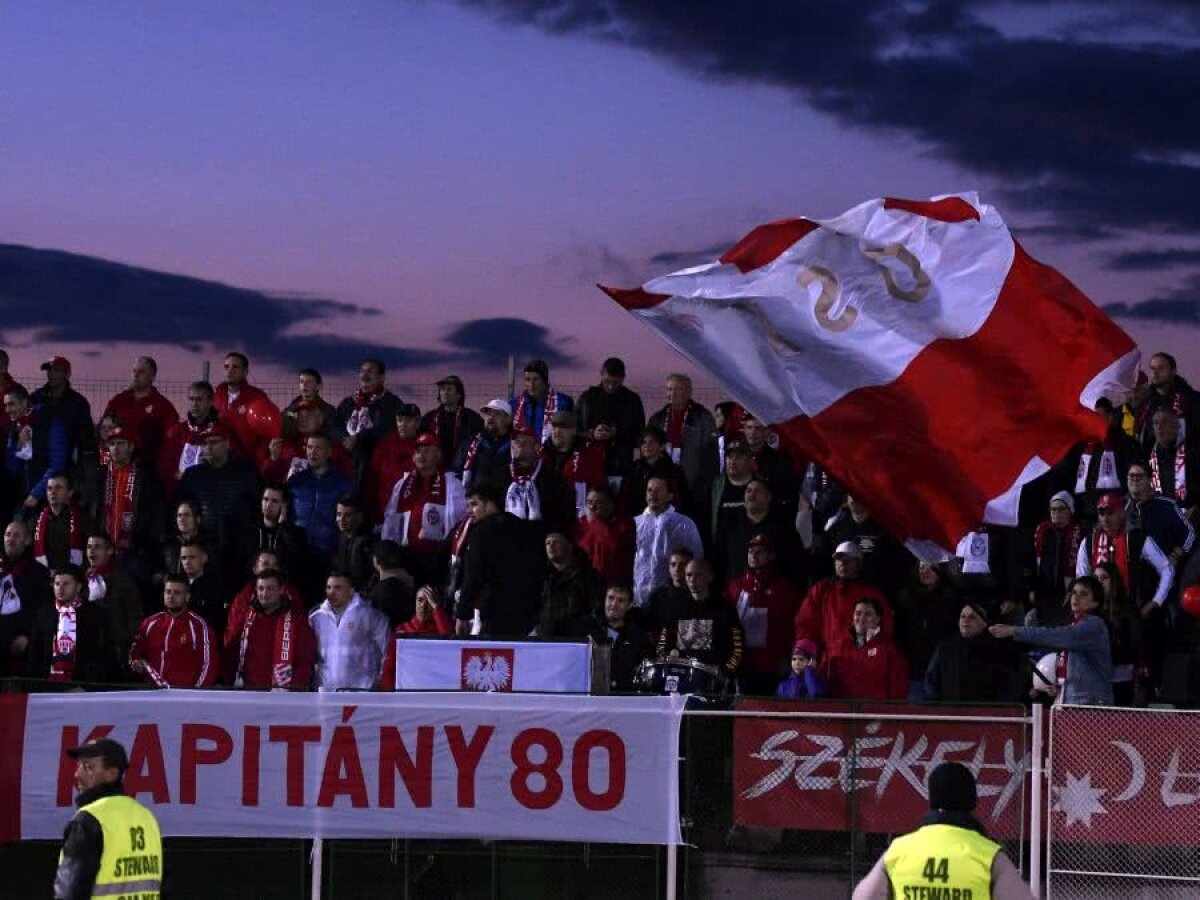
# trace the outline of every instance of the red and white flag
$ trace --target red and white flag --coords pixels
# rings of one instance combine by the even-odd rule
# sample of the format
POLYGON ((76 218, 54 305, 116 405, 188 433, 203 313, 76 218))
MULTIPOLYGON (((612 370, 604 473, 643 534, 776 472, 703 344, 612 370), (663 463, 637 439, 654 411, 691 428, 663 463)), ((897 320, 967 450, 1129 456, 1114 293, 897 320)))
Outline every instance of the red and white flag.
POLYGON ((727 388, 734 398, 823 466, 917 554, 934 559, 980 523, 1015 524, 1021 486, 1044 472, 1082 438, 1103 436, 1104 421, 1092 411, 1099 397, 1124 395, 1132 385, 1139 357, 1133 341, 1060 273, 1031 259, 1014 240, 997 211, 968 194, 917 201, 877 198, 829 221, 790 219, 758 227, 716 261, 651 280, 638 290, 604 290, 727 388))

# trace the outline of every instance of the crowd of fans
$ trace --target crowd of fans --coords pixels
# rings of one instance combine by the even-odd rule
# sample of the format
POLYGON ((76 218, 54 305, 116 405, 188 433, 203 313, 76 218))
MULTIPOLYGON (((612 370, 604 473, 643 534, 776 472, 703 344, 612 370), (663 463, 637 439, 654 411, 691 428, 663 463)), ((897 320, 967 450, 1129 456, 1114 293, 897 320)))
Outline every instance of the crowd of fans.
POLYGON ((298 372, 298 395, 282 411, 248 381, 249 359, 228 353, 221 385, 193 382, 183 417, 155 387, 155 360, 136 359, 130 388, 111 398, 97 423, 62 356, 43 364, 47 382, 32 392, 14 382, 0 350, 5 450, 0 502, 11 514, 0 563, 0 639, 5 673, 74 684, 138 680, 161 686, 304 690, 393 688, 396 636, 417 634, 591 639, 611 647, 612 689, 637 690, 644 665, 685 665, 709 675, 707 686, 755 695, 980 702, 1029 699, 1033 658, 1053 653, 1039 668, 1049 689, 1071 702, 1138 704, 1155 699, 1169 654, 1193 648, 1191 622, 1178 605, 1179 585, 1193 583, 1193 518, 1200 485, 1200 400, 1162 353, 1124 406, 1100 405, 1107 429, 1104 441, 1083 444, 1023 492, 1019 527, 979 526, 945 563, 919 562, 872 517, 870 497, 849 496, 820 465, 777 443, 770 428, 731 401, 703 408, 683 374, 666 379, 665 404, 648 418, 619 358, 604 361, 599 382, 575 399, 554 388, 545 361, 527 363, 520 393, 471 406, 459 376, 437 381, 437 405, 427 410, 388 391, 383 362, 364 360, 356 392, 335 405, 322 396, 322 375, 309 367, 298 372))

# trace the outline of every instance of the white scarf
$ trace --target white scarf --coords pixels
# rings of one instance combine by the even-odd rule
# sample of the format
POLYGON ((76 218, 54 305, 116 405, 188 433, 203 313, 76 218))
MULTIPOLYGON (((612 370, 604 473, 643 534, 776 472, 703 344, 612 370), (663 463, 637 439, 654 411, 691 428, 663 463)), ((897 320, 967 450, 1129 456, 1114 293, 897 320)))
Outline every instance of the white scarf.
POLYGON ((962 573, 976 575, 990 575, 989 552, 989 534, 984 530, 977 530, 968 533, 958 544, 956 555, 963 560, 962 573))
POLYGON ((540 472, 542 465, 542 460, 539 455, 536 467, 530 475, 517 475, 514 468, 512 473, 513 479, 506 493, 505 502, 505 510, 518 518, 533 521, 540 521, 542 517, 539 494, 535 482, 536 477, 540 472))
MULTIPOLYGON (((1096 490, 1118 490, 1122 488, 1117 471, 1114 451, 1110 449, 1104 449, 1101 456, 1100 465, 1096 486, 1096 490)), ((1078 467, 1074 493, 1078 495, 1085 493, 1087 477, 1095 447, 1090 444, 1085 447, 1078 467)))
POLYGON ((88 600, 91 602, 99 602, 104 600, 106 596, 106 581, 104 575, 93 575, 88 577, 88 600))
MULTIPOLYGON (((1186 470, 1186 456, 1183 441, 1178 441, 1173 455, 1174 459, 1173 471, 1174 475, 1174 499, 1182 505, 1187 501, 1186 470)), ((1157 447, 1150 452, 1151 487, 1157 493, 1162 493, 1162 480, 1157 447)))

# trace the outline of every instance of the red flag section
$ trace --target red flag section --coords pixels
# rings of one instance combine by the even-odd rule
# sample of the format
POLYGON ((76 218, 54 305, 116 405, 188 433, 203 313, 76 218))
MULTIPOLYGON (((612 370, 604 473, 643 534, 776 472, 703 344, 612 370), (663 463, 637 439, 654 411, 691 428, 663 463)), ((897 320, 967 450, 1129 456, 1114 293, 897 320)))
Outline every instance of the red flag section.
POLYGON ((1037 477, 1081 439, 1102 437, 1103 421, 1093 411, 1096 399, 1131 386, 1138 356, 1133 341, 1062 275, 1028 256, 1013 240, 996 211, 968 195, 931 201, 875 200, 830 221, 789 220, 758 227, 715 263, 655 279, 638 289, 607 293, 725 386, 732 396, 832 473, 888 528, 920 554, 932 556, 981 523, 1014 524, 1021 485, 1037 477))
POLYGON ((0 694, 0 748, 0 843, 21 839, 21 817, 22 775, 27 694, 0 694))

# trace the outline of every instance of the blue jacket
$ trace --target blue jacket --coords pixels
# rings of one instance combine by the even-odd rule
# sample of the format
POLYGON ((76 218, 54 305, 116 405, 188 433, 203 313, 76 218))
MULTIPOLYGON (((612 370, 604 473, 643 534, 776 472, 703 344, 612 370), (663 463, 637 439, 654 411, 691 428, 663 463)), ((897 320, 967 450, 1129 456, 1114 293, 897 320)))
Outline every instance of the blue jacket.
POLYGON ((309 547, 325 554, 331 554, 337 547, 336 507, 338 499, 352 492, 352 483, 350 478, 330 466, 322 476, 317 476, 310 467, 298 473, 287 482, 291 494, 295 524, 306 531, 309 547))
POLYGON ((780 682, 777 688, 776 697, 783 699, 817 699, 827 695, 827 685, 825 680, 811 665, 804 670, 802 677, 793 672, 780 682))
POLYGON ((1067 651, 1067 667, 1063 701, 1068 704, 1113 705, 1112 680, 1113 670, 1110 634, 1106 622, 1096 615, 1086 615, 1080 622, 1060 627, 1018 627, 1014 629, 1014 638, 1025 643, 1053 650, 1067 651))
POLYGON ((64 420, 43 413, 40 407, 34 407, 33 424, 32 459, 27 461, 17 457, 19 430, 15 425, 10 427, 5 448, 5 472, 22 493, 18 500, 23 500, 26 495, 32 495, 40 501, 45 501, 47 482, 51 476, 66 471, 71 462, 68 429, 64 420))
POLYGON ((1139 526, 1152 538, 1165 555, 1181 547, 1185 556, 1192 551, 1195 541, 1195 532, 1186 514, 1172 498, 1161 496, 1154 496, 1144 501, 1138 502, 1131 499, 1126 503, 1126 513, 1130 531, 1139 526))
MULTIPOLYGON (((511 398, 510 402, 514 412, 514 427, 523 424, 531 429, 538 436, 539 444, 544 436, 543 430, 545 423, 546 402, 537 403, 525 393, 526 404, 523 414, 523 422, 516 421, 516 411, 522 395, 518 394, 511 398)), ((574 410, 574 404, 571 397, 561 392, 555 391, 556 401, 556 410, 561 412, 574 410)))

